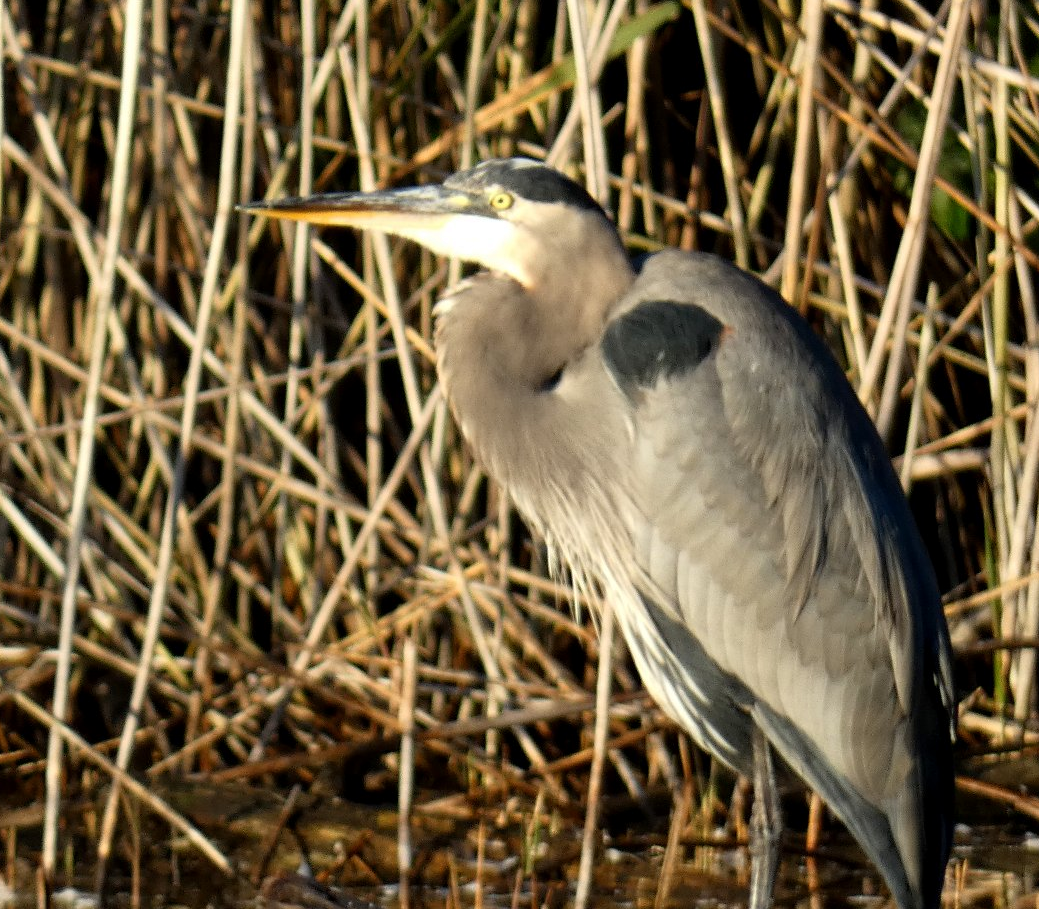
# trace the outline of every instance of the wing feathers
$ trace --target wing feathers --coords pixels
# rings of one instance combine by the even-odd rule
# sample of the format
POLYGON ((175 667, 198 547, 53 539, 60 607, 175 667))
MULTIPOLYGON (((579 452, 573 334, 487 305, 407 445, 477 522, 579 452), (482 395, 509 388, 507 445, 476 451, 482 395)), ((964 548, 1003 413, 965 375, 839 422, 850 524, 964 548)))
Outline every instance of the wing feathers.
MULTIPOLYGON (((929 735, 912 725, 930 674, 938 674, 942 698, 949 702, 948 653, 932 577, 886 454, 842 376, 818 342, 778 298, 748 277, 709 258, 666 252, 650 259, 636 285, 636 295, 618 308, 629 325, 638 323, 640 298, 658 307, 667 287, 694 288, 688 301, 698 324, 708 326, 704 310, 723 327, 683 370, 666 354, 667 369, 629 370, 625 377, 606 364, 631 407, 635 442, 631 497, 637 508, 632 527, 651 596, 660 600, 656 621, 676 627, 660 635, 667 646, 679 639, 680 626, 702 651, 687 673, 699 674, 706 659, 751 699, 748 708, 787 761, 816 788, 868 850, 903 907, 913 905, 911 891, 921 892, 920 844, 925 838, 919 762, 929 735)), ((708 704, 692 724, 725 730, 732 745, 735 714, 730 700, 717 712, 708 704)), ((639 363, 651 360, 643 344, 639 363)))
POLYGON ((786 762, 818 792, 868 853, 881 871, 898 904, 904 907, 916 905, 917 901, 903 865, 904 855, 896 841, 886 812, 862 797, 852 785, 829 767, 802 733, 786 719, 765 705, 759 704, 753 709, 754 717, 786 762))

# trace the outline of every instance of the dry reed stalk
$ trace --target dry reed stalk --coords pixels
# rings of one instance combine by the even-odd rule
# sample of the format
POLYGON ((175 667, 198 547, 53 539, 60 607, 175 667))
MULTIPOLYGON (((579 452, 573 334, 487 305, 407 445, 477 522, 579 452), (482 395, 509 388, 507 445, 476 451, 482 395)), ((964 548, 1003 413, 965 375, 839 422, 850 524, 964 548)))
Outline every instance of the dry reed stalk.
POLYGON ((913 386, 913 393, 904 448, 905 453, 899 468, 899 474, 903 489, 909 494, 912 482, 914 461, 919 435, 921 414, 928 383, 928 367, 930 352, 934 342, 934 314, 937 304, 937 286, 932 282, 928 288, 924 326, 920 338, 917 365, 913 386))
POLYGON ((783 255, 783 265, 780 291, 790 303, 797 305, 798 272, 801 264, 801 228, 806 200, 813 127, 814 97, 821 43, 823 19, 822 14, 822 0, 809 0, 804 4, 800 29, 804 34, 804 42, 795 45, 795 58, 799 53, 800 63, 795 139, 783 255))
POLYGON ((679 863, 682 851, 681 841, 690 818, 693 797, 691 782, 687 777, 684 785, 675 793, 667 840, 661 866, 660 882, 654 901, 654 909, 666 909, 675 873, 679 863))
POLYGON ((595 866, 595 847, 599 834, 600 803, 602 796, 602 781, 606 758, 609 721, 609 703, 612 690, 612 673, 615 623, 613 609, 606 603, 601 610, 599 627, 600 639, 600 653, 597 671, 595 723, 593 737, 592 759, 589 776, 589 784, 579 867, 574 899, 575 909, 586 909, 591 898, 592 879, 595 866))
POLYGON ((711 113, 721 161, 727 196, 726 214, 733 233, 736 263, 744 268, 750 268, 749 242, 744 224, 744 207, 739 187, 738 165, 727 121, 726 95, 714 47, 715 38, 708 26, 706 4, 701 0, 692 0, 692 8, 696 24, 696 32, 704 67, 708 93, 711 99, 711 113))
MULTIPOLYGON (((204 344, 192 350, 185 379, 185 402, 181 417, 180 441, 164 511, 154 579, 147 612, 147 626, 143 637, 138 668, 115 763, 122 772, 126 770, 132 753, 133 741, 146 697, 154 650, 158 642, 159 625, 166 602, 166 585, 169 580, 179 513, 181 509, 192 430, 195 423, 198 391, 200 387, 204 344)), ((209 256, 206 264, 196 317, 197 333, 202 340, 207 337, 231 209, 235 195, 234 177, 238 143, 238 114, 240 102, 246 3, 242 0, 235 0, 232 6, 231 29, 226 91, 228 102, 221 152, 217 207, 209 256)), ((119 797, 119 784, 114 780, 103 816, 98 852, 102 872, 111 850, 119 797)), ((129 117, 136 99, 135 78, 123 81, 120 115, 120 131, 124 116, 129 117)), ((136 56, 140 35, 127 34, 137 39, 126 43, 127 52, 136 56)), ((112 239, 113 264, 117 233, 112 239)), ((129 139, 127 135, 125 149, 128 154, 129 139)), ((121 194, 116 204, 123 204, 121 194)))
POLYGON ((112 781, 118 780, 139 801, 188 838, 191 843, 219 869, 230 874, 232 866, 228 860, 194 825, 177 813, 171 810, 162 799, 157 797, 146 787, 117 767, 71 729, 43 710, 30 698, 19 691, 8 691, 7 695, 23 710, 47 728, 61 736, 66 745, 76 750, 77 754, 104 770, 112 781))
POLYGON ((401 692, 398 719, 401 729, 401 743, 399 755, 398 834, 398 865, 402 891, 406 891, 412 867, 413 853, 411 837, 411 822, 415 772, 414 760, 415 734, 416 662, 416 647, 413 638, 405 638, 403 645, 403 654, 401 664, 401 692))
MULTIPOLYGON (((108 229, 104 244, 98 281, 91 291, 93 331, 88 358, 90 367, 84 392, 82 430, 76 458, 76 471, 69 508, 69 528, 59 633, 58 660, 55 679, 53 711, 57 723, 51 727, 47 756, 47 794, 42 863, 44 873, 49 879, 55 871, 63 762, 64 739, 59 733, 58 723, 64 723, 67 717, 72 645, 89 487, 93 478, 95 430, 99 401, 99 389, 108 343, 108 314, 113 301, 116 261, 130 176, 130 151, 133 134, 144 0, 129 0, 125 25, 123 63, 121 83, 126 89, 121 96, 113 166, 108 229)), ((125 764, 117 762, 119 771, 125 771, 125 764)), ((119 784, 113 780, 113 792, 119 784)))

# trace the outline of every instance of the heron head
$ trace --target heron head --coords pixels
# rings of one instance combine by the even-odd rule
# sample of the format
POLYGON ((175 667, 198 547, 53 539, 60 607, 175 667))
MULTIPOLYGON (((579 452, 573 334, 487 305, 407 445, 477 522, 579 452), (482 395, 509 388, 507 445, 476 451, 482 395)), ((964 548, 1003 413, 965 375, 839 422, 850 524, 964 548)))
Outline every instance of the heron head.
POLYGON ((627 263, 617 232, 601 208, 583 188, 555 170, 529 158, 493 159, 455 174, 441 184, 367 192, 353 192, 284 199, 245 206, 247 210, 281 218, 377 231, 409 238, 440 255, 462 259, 509 277, 531 291, 548 281, 558 281, 560 270, 571 269, 584 257, 601 258, 606 254, 627 263))

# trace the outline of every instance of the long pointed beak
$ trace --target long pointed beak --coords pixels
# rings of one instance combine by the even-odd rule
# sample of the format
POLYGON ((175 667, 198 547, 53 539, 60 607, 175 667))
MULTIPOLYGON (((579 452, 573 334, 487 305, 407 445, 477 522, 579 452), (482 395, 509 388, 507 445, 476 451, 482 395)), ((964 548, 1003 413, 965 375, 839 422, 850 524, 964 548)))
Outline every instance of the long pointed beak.
POLYGON ((279 218, 330 226, 351 227, 407 235, 417 228, 435 228, 444 217, 472 214, 472 199, 465 194, 436 185, 369 192, 353 192, 317 195, 256 202, 241 206, 244 211, 279 218))
POLYGON ((531 279, 525 267, 526 257, 517 254, 517 228, 507 220, 497 217, 481 196, 438 185, 361 193, 329 194, 254 203, 241 207, 248 212, 324 225, 356 228, 397 235, 412 240, 440 255, 460 258, 509 275, 525 286, 529 286, 531 279))

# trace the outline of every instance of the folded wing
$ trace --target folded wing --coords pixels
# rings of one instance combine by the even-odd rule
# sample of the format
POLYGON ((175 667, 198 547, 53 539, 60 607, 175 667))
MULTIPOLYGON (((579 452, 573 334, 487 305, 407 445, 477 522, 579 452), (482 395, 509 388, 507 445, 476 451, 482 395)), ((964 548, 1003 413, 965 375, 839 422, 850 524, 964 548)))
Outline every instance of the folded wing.
POLYGON ((668 252, 652 257, 607 329, 602 345, 603 360, 631 408, 635 447, 631 526, 654 630, 632 645, 638 659, 648 663, 675 662, 687 678, 669 708, 700 742, 739 770, 751 719, 761 727, 779 753, 830 805, 870 853, 901 905, 933 905, 949 849, 948 812, 927 809, 951 797, 950 719, 952 702, 947 635, 930 567, 882 444, 839 369, 803 321, 771 290, 713 257, 668 252), (676 286, 697 289, 690 299, 672 300, 667 291, 676 286))

